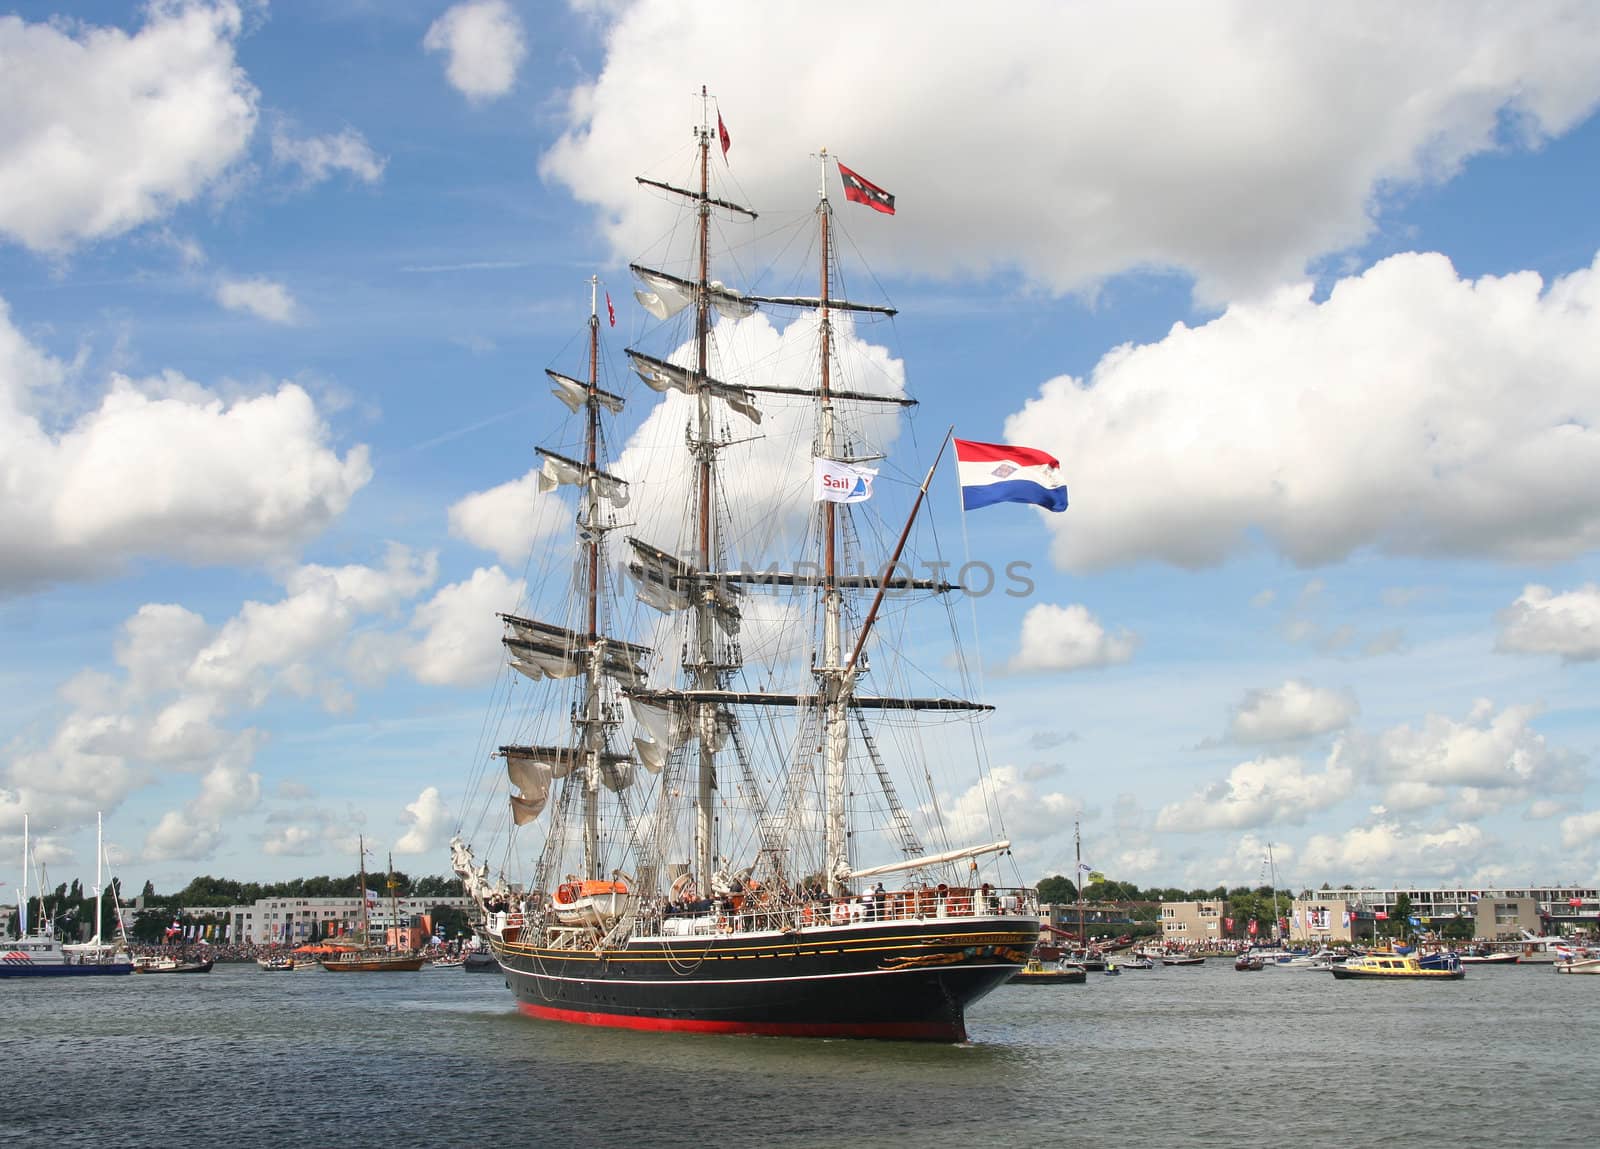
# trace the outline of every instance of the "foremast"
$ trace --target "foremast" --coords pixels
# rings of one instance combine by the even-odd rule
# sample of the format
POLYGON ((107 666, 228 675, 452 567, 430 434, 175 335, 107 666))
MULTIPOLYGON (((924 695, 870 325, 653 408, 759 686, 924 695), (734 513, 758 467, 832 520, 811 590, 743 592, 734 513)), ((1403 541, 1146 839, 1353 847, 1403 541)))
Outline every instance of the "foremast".
MULTIPOLYGON (((578 796, 582 878, 599 879, 607 866, 600 837, 601 787, 619 794, 634 783, 634 756, 610 751, 610 731, 620 723, 616 705, 607 702, 605 684, 608 679, 631 685, 642 683, 648 648, 606 635, 601 619, 602 579, 607 534, 615 525, 606 504, 621 506, 628 502, 627 484, 603 468, 601 411, 621 412, 624 399, 599 387, 599 279, 591 275, 586 383, 547 369, 554 397, 585 419, 582 459, 570 459, 539 447, 544 462, 537 487, 547 493, 566 483, 583 488, 577 520, 579 556, 576 572, 578 611, 574 626, 556 625, 514 615, 501 615, 509 630, 504 640, 513 668, 533 680, 577 678, 577 698, 572 710, 573 740, 563 745, 508 745, 500 747, 510 779, 520 792, 510 797, 513 820, 519 826, 535 820, 545 808, 553 781, 567 779, 558 811, 567 809, 574 788, 578 796)), ((536 882, 546 886, 563 838, 563 828, 553 823, 536 882)))

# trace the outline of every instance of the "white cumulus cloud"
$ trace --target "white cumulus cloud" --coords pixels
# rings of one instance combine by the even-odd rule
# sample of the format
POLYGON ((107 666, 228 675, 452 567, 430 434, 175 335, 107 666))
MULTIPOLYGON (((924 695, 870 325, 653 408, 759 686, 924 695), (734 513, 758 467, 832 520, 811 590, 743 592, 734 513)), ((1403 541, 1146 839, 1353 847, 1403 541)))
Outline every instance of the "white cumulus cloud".
POLYGON ((16 16, 0 16, 0 196, 0 234, 37 251, 58 252, 84 241, 119 235, 197 197, 242 157, 256 125, 258 93, 234 58, 242 21, 237 3, 159 2, 145 6, 143 24, 134 33, 60 18, 33 25, 16 16))
POLYGON ((1303 822, 1308 815, 1340 803, 1354 792, 1356 777, 1354 769, 1344 761, 1342 748, 1336 748, 1321 771, 1312 770, 1297 756, 1262 757, 1235 766, 1223 780, 1194 793, 1189 798, 1163 806, 1156 818, 1157 831, 1194 833, 1303 822))
POLYGON ((65 368, 20 337, 0 300, 0 488, 11 493, 0 502, 0 596, 56 580, 105 577, 136 556, 153 556, 200 563, 254 561, 290 551, 314 536, 339 514, 372 476, 366 447, 354 446, 341 457, 311 396, 297 384, 284 383, 273 391, 227 398, 173 372, 141 379, 112 375, 104 392, 88 409, 72 412, 65 391, 65 368))
POLYGON ((292 324, 297 320, 299 309, 292 295, 283 284, 261 277, 222 280, 216 288, 216 298, 221 305, 230 310, 247 312, 267 321, 282 324, 292 324))
POLYGON ((437 685, 470 685, 491 681, 506 658, 501 643, 502 625, 496 614, 516 610, 524 590, 521 580, 512 579, 497 567, 477 569, 467 580, 441 588, 429 601, 415 608, 411 626, 421 634, 406 650, 401 658, 417 681, 437 685))
POLYGON ((1227 739, 1240 743, 1267 743, 1302 739, 1347 727, 1358 711, 1356 700, 1350 692, 1318 687, 1291 678, 1279 687, 1249 691, 1235 709, 1228 728, 1227 739))
POLYGON ((506 0, 471 0, 451 7, 430 26, 422 43, 427 52, 446 54, 446 75, 451 85, 473 102, 486 102, 508 94, 514 85, 518 68, 527 53, 521 22, 506 0))
POLYGON ((409 827, 394 845, 394 852, 398 854, 426 854, 435 852, 443 846, 451 815, 437 788, 431 786, 424 789, 415 801, 406 805, 402 817, 409 827))
POLYGON ((1074 500, 1070 524, 1053 522, 1053 557, 1066 568, 1098 568, 1152 559, 1190 568, 1214 565, 1260 540, 1302 566, 1335 562, 1361 548, 1426 557, 1471 556, 1537 561, 1571 558, 1600 544, 1600 434, 1600 391, 1593 386, 1593 347, 1600 344, 1600 262, 1547 285, 1530 272, 1464 281, 1440 255, 1404 253, 1338 283, 1323 302, 1306 285, 1234 307, 1200 328, 1177 325, 1159 343, 1121 347, 1104 356, 1087 380, 1057 377, 1006 422, 1005 435, 1069 459, 1074 500))
POLYGON ((914 22, 900 8, 827 0, 809 4, 684 5, 673 0, 617 5, 594 80, 570 93, 567 132, 545 158, 545 173, 594 206, 619 257, 630 258, 661 233, 658 202, 634 193, 635 166, 702 118, 701 102, 684 78, 704 76, 732 137, 730 161, 752 206, 802 205, 811 188, 802 141, 825 141, 850 167, 899 196, 893 228, 860 226, 858 241, 874 267, 960 281, 1008 268, 1048 290, 1079 290, 1130 268, 1180 268, 1194 274, 1206 299, 1232 298, 1302 274, 1310 259, 1360 243, 1392 191, 1448 178, 1470 157, 1510 146, 1533 146, 1580 123, 1600 97, 1600 30, 1583 5, 1425 2, 1395 9, 1372 1, 1330 6, 1013 3, 1002 20, 980 20, 952 0, 919 5, 914 22), (827 26, 849 27, 825 52, 794 52, 827 26), (1004 173, 1004 208, 997 211, 995 182, 973 173, 1004 173), (925 147, 928 139, 960 140, 960 147, 925 147))
POLYGON ((1600 657, 1600 584, 1586 583, 1577 589, 1559 594, 1544 586, 1528 585, 1514 603, 1501 613, 1497 650, 1559 655, 1566 661, 1592 661, 1600 657))
POLYGON ((1382 732, 1375 742, 1372 765, 1376 778, 1385 785, 1384 803, 1394 810, 1420 809, 1445 797, 1448 787, 1511 791, 1514 796, 1548 795, 1549 790, 1570 790, 1574 784, 1575 764, 1569 755, 1550 747, 1543 735, 1531 726, 1538 709, 1531 706, 1510 706, 1496 713, 1492 702, 1480 699, 1463 721, 1439 714, 1428 714, 1418 726, 1402 725, 1382 732))
POLYGON ((1063 670, 1067 671, 1111 665, 1130 661, 1137 646, 1137 636, 1126 630, 1111 634, 1083 605, 1038 604, 1029 609, 1022 620, 1019 650, 1008 665, 1011 671, 1063 670))
POLYGON ((1562 820, 1561 825, 1562 847, 1569 850, 1579 850, 1591 848, 1600 840, 1600 809, 1570 816, 1562 820))
POLYGON ((1492 854, 1486 832, 1477 825, 1462 823, 1432 829, 1391 820, 1381 820, 1372 825, 1352 827, 1341 834, 1316 834, 1307 841, 1298 872, 1323 875, 1332 885, 1353 882, 1380 884, 1392 881, 1395 874, 1408 875, 1412 881, 1469 875, 1482 868, 1483 860, 1492 854))
POLYGON ((272 152, 274 161, 299 168, 307 185, 318 184, 342 170, 367 183, 375 183, 381 179, 386 165, 386 160, 378 156, 359 131, 348 127, 336 134, 313 137, 294 137, 280 124, 272 134, 272 152))

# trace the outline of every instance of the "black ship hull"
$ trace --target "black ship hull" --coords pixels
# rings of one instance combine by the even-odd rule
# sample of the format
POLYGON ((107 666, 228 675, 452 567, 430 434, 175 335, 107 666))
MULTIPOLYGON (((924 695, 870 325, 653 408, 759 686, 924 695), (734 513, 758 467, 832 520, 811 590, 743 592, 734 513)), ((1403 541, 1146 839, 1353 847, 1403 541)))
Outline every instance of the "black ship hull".
POLYGON ((1025 963, 1039 933, 1036 919, 1015 917, 914 921, 686 937, 640 937, 605 953, 498 940, 493 947, 521 1011, 537 1018, 587 1025, 652 1030, 959 1042, 966 1039, 965 1008, 1007 980, 1025 963))

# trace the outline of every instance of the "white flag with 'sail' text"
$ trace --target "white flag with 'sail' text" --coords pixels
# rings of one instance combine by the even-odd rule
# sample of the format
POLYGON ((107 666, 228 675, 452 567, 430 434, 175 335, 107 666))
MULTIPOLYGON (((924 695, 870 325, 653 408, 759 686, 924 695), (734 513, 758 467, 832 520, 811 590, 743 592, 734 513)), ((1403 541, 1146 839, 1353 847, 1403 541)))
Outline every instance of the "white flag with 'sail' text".
POLYGON ((827 501, 841 503, 857 503, 866 501, 871 497, 873 481, 878 473, 875 468, 868 468, 823 458, 814 458, 813 501, 827 501))

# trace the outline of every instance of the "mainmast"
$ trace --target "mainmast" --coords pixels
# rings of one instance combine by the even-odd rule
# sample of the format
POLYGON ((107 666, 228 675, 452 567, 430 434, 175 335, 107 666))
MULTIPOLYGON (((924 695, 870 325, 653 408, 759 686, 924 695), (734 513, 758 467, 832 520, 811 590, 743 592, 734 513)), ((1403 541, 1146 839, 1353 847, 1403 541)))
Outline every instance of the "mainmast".
MULTIPOLYGON (((825 729, 824 758, 825 842, 827 888, 830 894, 840 893, 840 875, 849 869, 849 842, 845 808, 848 741, 848 695, 842 663, 842 596, 837 581, 837 515, 834 501, 821 502, 824 556, 823 583, 824 628, 823 639, 823 664, 819 669, 825 729)), ((820 173, 818 213, 820 229, 820 279, 819 304, 820 369, 818 402, 819 424, 818 455, 826 460, 838 459, 835 410, 831 393, 830 247, 830 206, 827 195, 827 152, 824 147, 819 154, 820 173)))
MULTIPOLYGON (((696 433, 692 442, 697 472, 696 574, 705 574, 712 570, 714 512, 712 498, 716 451, 711 394, 705 384, 708 378, 711 300, 709 240, 710 232, 709 159, 712 134, 706 88, 702 86, 703 117, 697 130, 700 176, 697 212, 698 274, 695 295, 696 433)), ((702 897, 710 896, 716 853, 716 824, 714 803, 717 706, 708 703, 699 708, 698 770, 695 804, 695 867, 697 887, 702 897)), ((720 685, 715 666, 714 606, 704 592, 695 595, 694 611, 696 648, 692 679, 697 689, 715 689, 720 685)))
MULTIPOLYGON (((605 648, 598 642, 599 573, 601 552, 600 496, 595 483, 586 486, 584 505, 585 530, 581 532, 586 560, 586 575, 584 588, 585 634, 589 649, 583 672, 584 701, 580 745, 586 750, 583 777, 583 871, 585 878, 599 877, 599 822, 600 758, 605 742, 600 693, 605 648)), ((591 314, 588 321, 589 341, 585 467, 590 474, 598 470, 599 410, 598 363, 599 320, 598 315, 598 276, 591 276, 591 314)))

